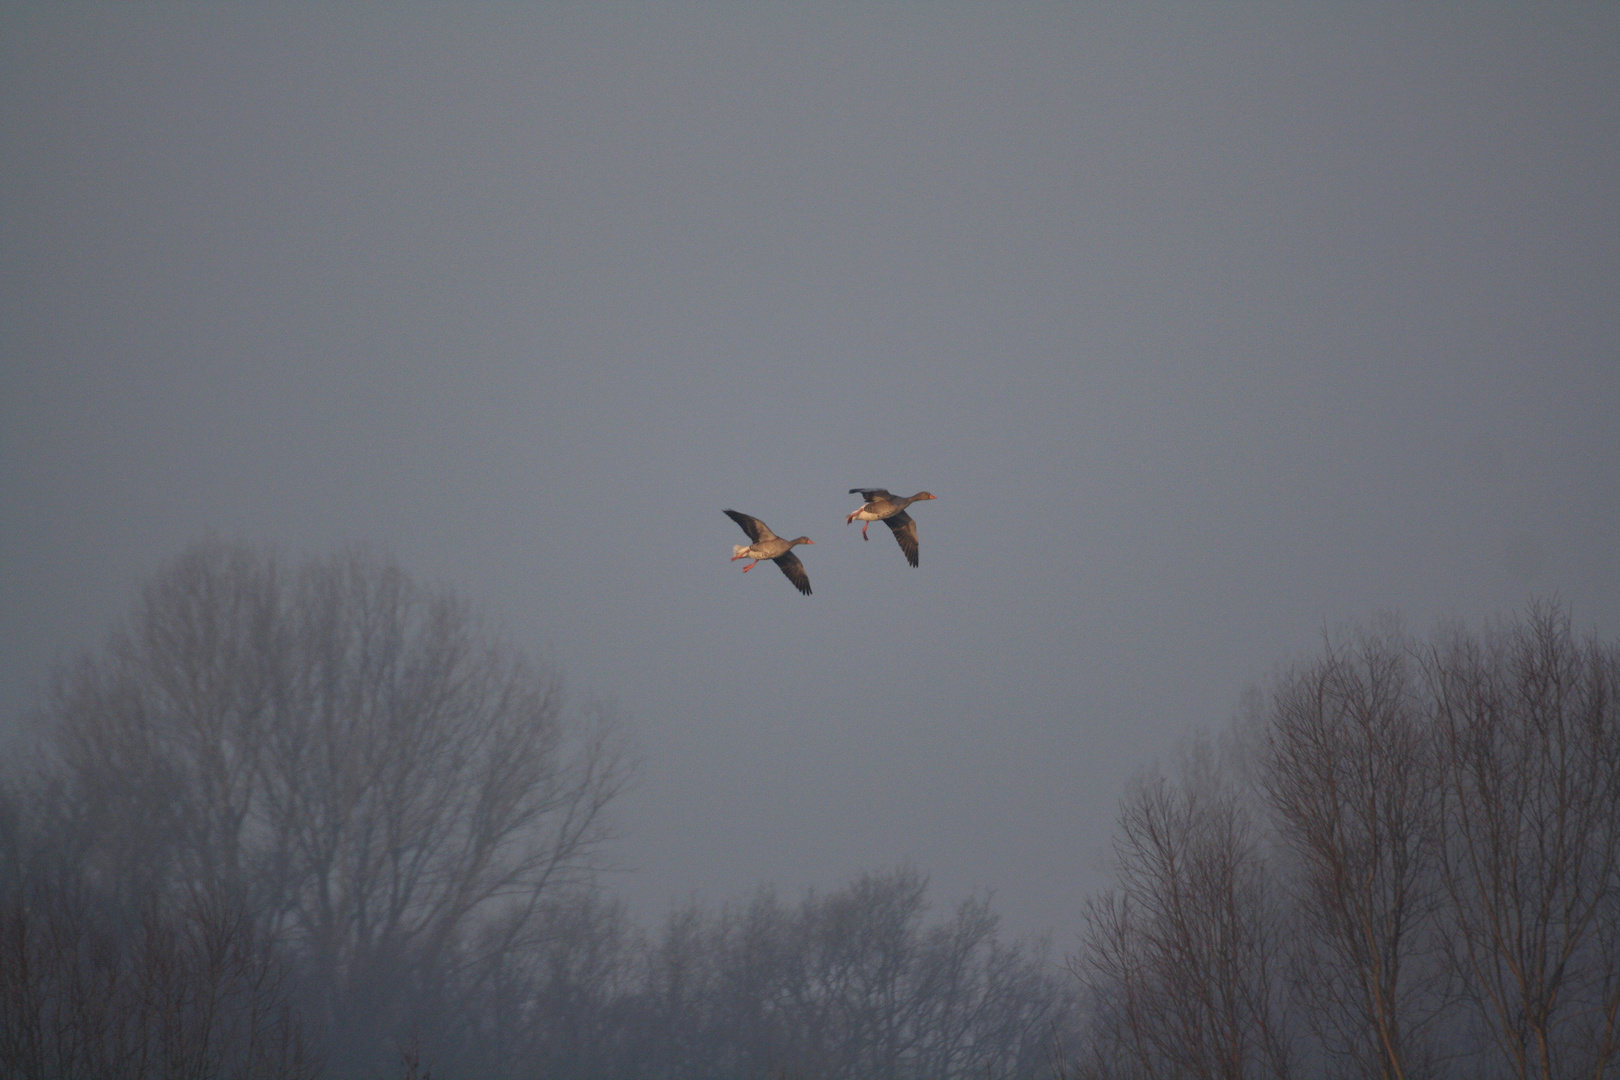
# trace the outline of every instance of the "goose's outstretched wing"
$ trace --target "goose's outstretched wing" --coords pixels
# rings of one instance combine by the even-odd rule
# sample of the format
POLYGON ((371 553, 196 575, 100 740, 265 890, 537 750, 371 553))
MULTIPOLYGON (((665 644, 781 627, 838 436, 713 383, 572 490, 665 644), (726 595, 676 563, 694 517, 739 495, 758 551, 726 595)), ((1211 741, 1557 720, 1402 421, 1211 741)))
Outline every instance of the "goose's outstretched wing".
POLYGON ((919 566, 919 546, 916 522, 904 510, 884 520, 893 532, 910 565, 915 568, 919 566))
POLYGON ((775 538, 775 534, 759 519, 727 508, 724 513, 737 523, 754 543, 775 538))
POLYGON ((811 595, 811 587, 806 570, 798 557, 790 551, 772 560, 781 568, 784 574, 803 595, 811 595))

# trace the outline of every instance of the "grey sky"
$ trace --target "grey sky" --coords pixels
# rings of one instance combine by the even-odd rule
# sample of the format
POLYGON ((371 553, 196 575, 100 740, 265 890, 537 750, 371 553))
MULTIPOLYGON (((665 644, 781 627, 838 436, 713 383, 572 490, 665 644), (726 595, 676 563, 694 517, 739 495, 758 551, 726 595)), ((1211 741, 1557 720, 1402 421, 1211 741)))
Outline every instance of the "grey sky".
POLYGON ((7 5, 0 26, 0 701, 6 718, 32 706, 52 657, 98 640, 159 563, 208 531, 314 553, 351 539, 384 545, 417 577, 452 585, 585 692, 614 698, 639 727, 642 782, 621 804, 620 887, 649 916, 692 894, 711 901, 769 879, 788 891, 907 859, 932 874, 939 903, 991 887, 1012 928, 1071 930, 1080 893, 1099 884, 1120 784, 1195 724, 1222 722, 1247 684, 1316 644, 1322 628, 1393 608, 1420 632, 1449 616, 1475 621, 1557 592, 1582 628, 1620 634, 1620 13, 1615 4, 1373 8, 1345 5, 1063 6, 701 5, 443 8, 7 5), (728 506, 816 543, 800 550, 816 592, 803 598, 771 567, 740 575, 728 506), (910 570, 886 530, 843 526, 857 484, 940 496, 917 508, 923 565, 910 570))

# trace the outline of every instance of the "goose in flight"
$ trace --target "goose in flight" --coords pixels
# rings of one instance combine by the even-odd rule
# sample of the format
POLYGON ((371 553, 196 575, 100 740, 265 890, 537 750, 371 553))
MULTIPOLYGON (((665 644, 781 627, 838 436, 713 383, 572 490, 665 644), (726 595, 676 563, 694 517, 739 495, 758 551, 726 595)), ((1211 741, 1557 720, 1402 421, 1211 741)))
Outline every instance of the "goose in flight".
POLYGON ((735 545, 731 562, 744 558, 754 560, 742 569, 746 572, 763 559, 771 559, 779 566, 784 574, 801 593, 809 596, 812 590, 804 565, 791 550, 796 545, 813 543, 808 537, 802 536, 793 540, 780 539, 761 520, 727 508, 724 513, 739 525, 752 542, 748 545, 735 545))
POLYGON ((905 511, 911 503, 938 498, 925 490, 907 498, 898 497, 883 489, 855 489, 848 492, 861 494, 866 503, 846 517, 846 525, 856 520, 863 521, 862 538, 867 539, 867 528, 872 521, 883 520, 892 530, 910 565, 916 568, 919 564, 919 549, 916 523, 905 511))

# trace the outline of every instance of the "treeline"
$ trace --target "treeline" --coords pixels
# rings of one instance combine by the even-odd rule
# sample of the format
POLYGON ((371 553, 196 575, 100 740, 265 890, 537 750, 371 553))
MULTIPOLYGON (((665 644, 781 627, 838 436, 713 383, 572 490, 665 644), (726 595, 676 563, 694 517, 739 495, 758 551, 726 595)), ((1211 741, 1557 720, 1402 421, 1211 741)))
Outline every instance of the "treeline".
POLYGON ((967 1077, 1138 1080, 1279 1078, 1605 1078, 1620 1073, 1620 647, 1574 636, 1564 609, 1545 605, 1477 634, 1455 628, 1423 642, 1390 625, 1332 640, 1254 695, 1226 735, 1197 743, 1175 770, 1144 774, 1121 801, 1113 888, 1075 903, 1084 929, 1064 970, 1040 943, 1003 941, 983 900, 929 917, 925 878, 907 867, 863 876, 834 891, 783 901, 767 889, 712 910, 689 906, 647 930, 595 883, 609 808, 630 772, 624 739, 609 709, 571 704, 555 672, 532 664, 447 593, 418 587, 392 563, 362 551, 286 566, 262 549, 206 542, 158 573, 105 645, 65 665, 0 789, 0 1078, 512 1078, 516 1080, 950 1080, 967 1077))
POLYGON ((1000 941, 989 907, 976 901, 929 921, 924 878, 908 868, 863 876, 841 889, 786 904, 767 891, 712 912, 692 907, 645 932, 594 881, 608 808, 629 773, 623 738, 609 710, 571 705, 555 672, 532 665, 447 593, 420 588, 392 563, 359 550, 289 566, 256 548, 209 542, 187 551, 156 576, 105 645, 64 666, 0 792, 0 1078, 381 1078, 397 1076, 699 1080, 779 1076, 920 1078, 1035 1076, 1045 1069, 1054 1032, 1070 1019, 1065 986, 1040 946, 1000 941))
POLYGON ((913 870, 901 869, 861 877, 839 890, 786 905, 768 890, 712 913, 693 907, 672 915, 658 932, 643 937, 614 905, 591 899, 546 922, 547 938, 515 951, 473 1004, 469 1032, 482 1046, 474 1053, 453 1055, 475 1065, 469 1076, 651 1077, 678 1080, 784 1076, 902 1078, 1034 1077, 1050 1071, 1054 1025, 1068 1022, 1064 986, 1041 948, 998 941, 995 917, 981 901, 964 903, 945 919, 925 924, 925 880, 913 870))
POLYGON ((1088 1028, 1072 1076, 1103 1078, 1432 1077, 1601 1078, 1620 1072, 1620 647, 1574 636, 1564 609, 1536 605, 1523 617, 1477 635, 1454 629, 1423 643, 1393 627, 1355 633, 1281 676, 1219 746, 1204 742, 1171 777, 1150 773, 1123 800, 1116 834, 1117 886, 1086 903, 1084 943, 1070 963, 1083 986, 1088 1028))
POLYGON ((246 913, 179 903, 127 911, 79 882, 30 880, 26 897, 9 888, 0 927, 0 1077, 311 1078, 324 1076, 545 1078, 924 1077, 1029 1077, 1050 1075, 1054 1035, 1073 1019, 1064 987, 1043 949, 999 942, 994 917, 982 902, 967 902, 945 919, 925 924, 925 880, 903 869, 865 876, 834 892, 783 905, 769 890, 715 912, 692 908, 673 914, 655 934, 639 931, 616 904, 587 889, 545 903, 528 936, 458 972, 398 966, 403 981, 389 996, 351 997, 346 1014, 370 1016, 365 1026, 323 1027, 305 1004, 322 985, 295 944, 269 948, 246 913))

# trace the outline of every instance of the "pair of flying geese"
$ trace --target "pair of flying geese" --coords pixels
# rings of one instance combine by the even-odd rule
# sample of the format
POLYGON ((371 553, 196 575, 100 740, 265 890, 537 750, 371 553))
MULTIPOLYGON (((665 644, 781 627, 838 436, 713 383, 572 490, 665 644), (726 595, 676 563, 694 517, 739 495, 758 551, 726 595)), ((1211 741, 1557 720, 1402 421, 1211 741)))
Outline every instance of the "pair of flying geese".
MULTIPOLYGON (((810 595, 812 590, 805 567, 791 549, 796 545, 813 543, 807 536, 787 541, 775 535, 763 521, 730 509, 723 511, 739 525, 752 542, 748 545, 735 545, 731 562, 745 558, 753 560, 742 570, 746 572, 763 559, 772 559, 801 594, 810 595)), ((893 532, 910 565, 919 566, 919 549, 916 523, 905 511, 914 502, 936 499, 925 490, 908 498, 895 496, 884 489, 855 489, 848 492, 860 494, 866 502, 846 517, 846 525, 856 520, 863 521, 862 538, 867 539, 867 529, 872 521, 884 521, 893 532)))

